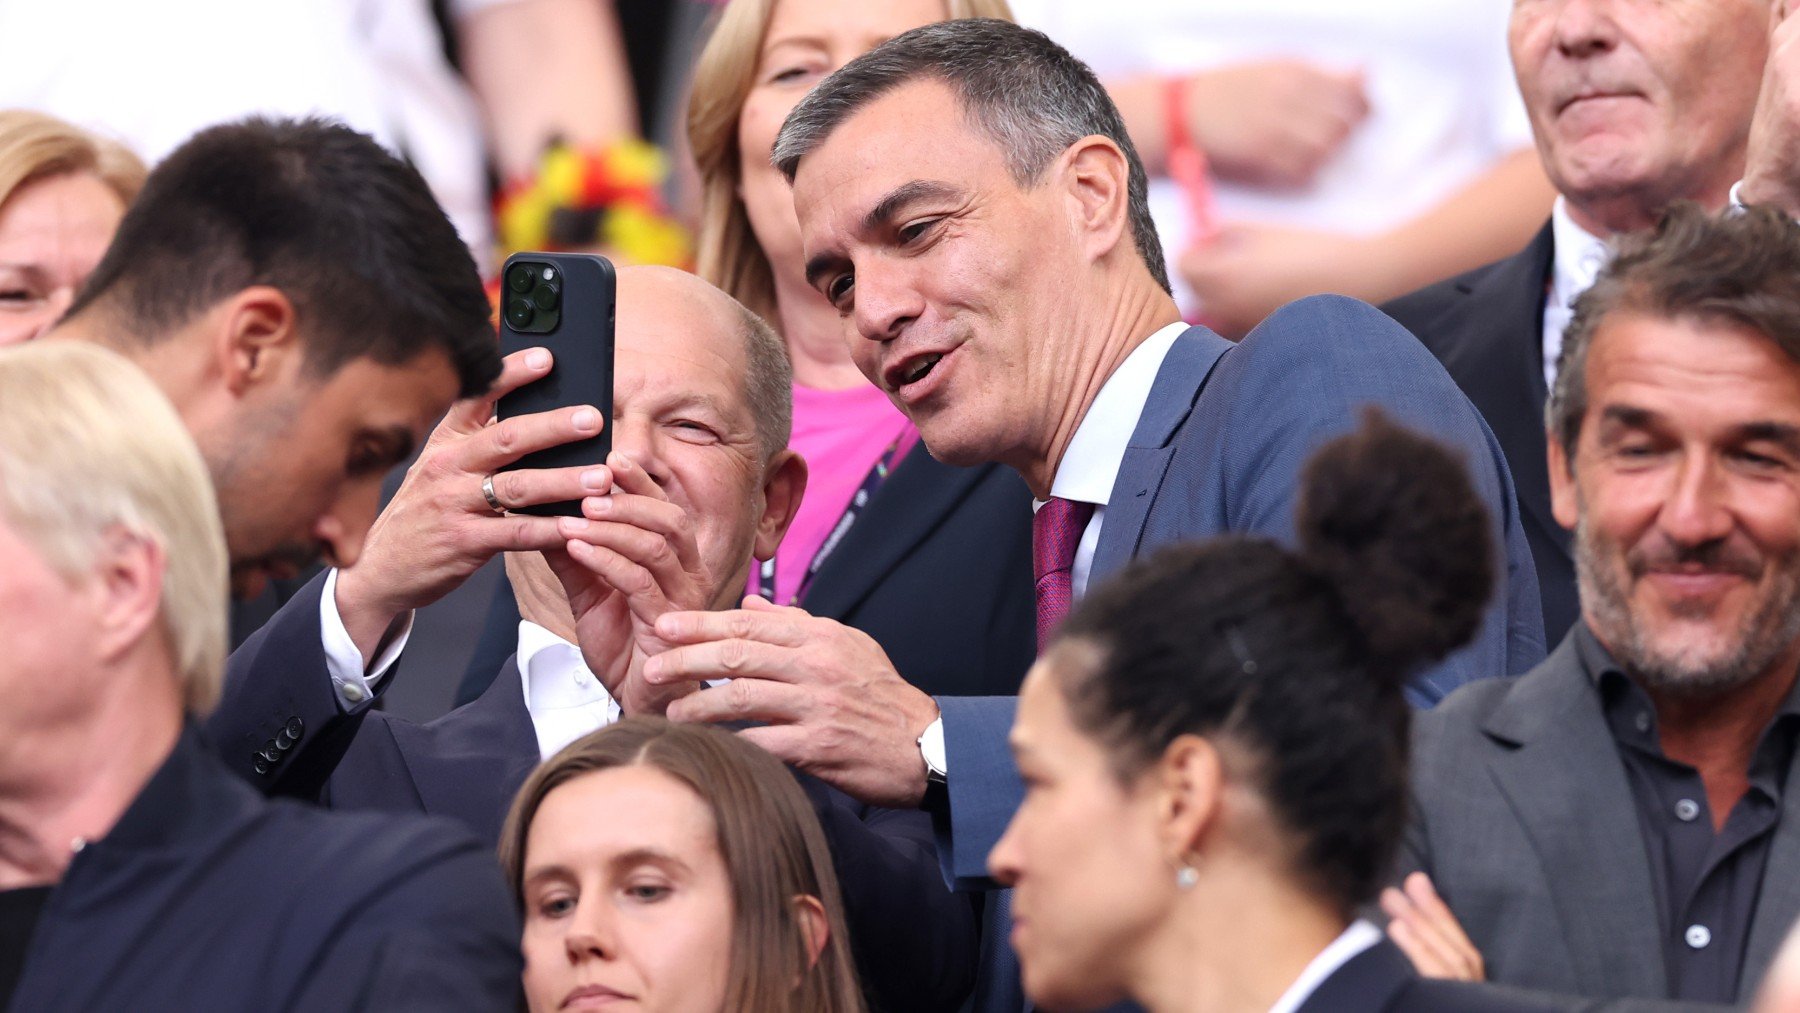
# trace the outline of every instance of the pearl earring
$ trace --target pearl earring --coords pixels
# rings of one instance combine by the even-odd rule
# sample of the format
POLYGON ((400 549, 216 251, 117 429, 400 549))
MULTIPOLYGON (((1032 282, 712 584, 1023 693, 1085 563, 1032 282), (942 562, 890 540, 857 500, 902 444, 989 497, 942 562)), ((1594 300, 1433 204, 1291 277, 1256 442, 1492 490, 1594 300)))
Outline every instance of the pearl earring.
POLYGON ((1197 885, 1199 876, 1196 868, 1190 865, 1184 865, 1178 871, 1176 877, 1177 886, 1183 890, 1188 890, 1197 885))

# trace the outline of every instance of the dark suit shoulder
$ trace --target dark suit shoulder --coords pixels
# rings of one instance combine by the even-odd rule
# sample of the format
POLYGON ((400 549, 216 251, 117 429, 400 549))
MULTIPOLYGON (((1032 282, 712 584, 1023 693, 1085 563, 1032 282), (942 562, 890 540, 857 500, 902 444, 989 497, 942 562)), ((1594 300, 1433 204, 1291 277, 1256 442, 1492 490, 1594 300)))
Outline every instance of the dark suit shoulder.
POLYGON ((1490 263, 1436 283, 1431 284, 1382 304, 1380 309, 1423 340, 1432 329, 1427 326, 1475 290, 1510 258, 1490 263))

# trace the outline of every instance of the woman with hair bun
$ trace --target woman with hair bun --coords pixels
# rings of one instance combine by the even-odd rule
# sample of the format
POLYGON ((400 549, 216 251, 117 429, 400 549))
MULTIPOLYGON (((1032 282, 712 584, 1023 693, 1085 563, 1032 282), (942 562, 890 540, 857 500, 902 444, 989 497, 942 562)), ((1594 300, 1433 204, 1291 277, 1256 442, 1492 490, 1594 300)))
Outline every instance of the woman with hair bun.
POLYGON ((1407 959, 1356 911, 1374 899, 1394 857, 1405 820, 1409 712, 1401 690, 1410 671, 1457 648, 1474 633, 1492 584, 1495 554, 1481 504, 1451 452, 1371 412, 1361 430, 1320 448, 1307 467, 1297 521, 1298 552, 1259 538, 1228 538, 1161 551, 1085 598, 1025 680, 1012 739, 1027 797, 988 860, 995 877, 1015 888, 1013 938, 1027 991, 1038 1004, 1055 1009, 1091 1009, 1129 997, 1155 1013, 1187 1010, 1327 1013, 1530 1010, 1532 1000, 1417 977, 1407 959))

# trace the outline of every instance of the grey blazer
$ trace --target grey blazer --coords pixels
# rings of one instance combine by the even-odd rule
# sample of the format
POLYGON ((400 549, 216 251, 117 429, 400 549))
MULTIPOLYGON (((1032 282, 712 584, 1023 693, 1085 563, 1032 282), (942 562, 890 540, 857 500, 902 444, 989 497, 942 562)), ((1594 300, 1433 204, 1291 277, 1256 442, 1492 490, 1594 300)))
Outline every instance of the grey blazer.
MULTIPOLYGON (((1651 871, 1625 770, 1570 635, 1542 664, 1519 677, 1471 682, 1434 710, 1416 716, 1413 758, 1414 821, 1408 835, 1400 873, 1425 870, 1483 955, 1490 980, 1509 985, 1601 998, 1666 998, 1668 990, 1651 871)), ((1749 999, 1800 911, 1800 779, 1798 754, 1789 770, 1783 813, 1770 852, 1738 987, 1739 1001, 1749 999)))

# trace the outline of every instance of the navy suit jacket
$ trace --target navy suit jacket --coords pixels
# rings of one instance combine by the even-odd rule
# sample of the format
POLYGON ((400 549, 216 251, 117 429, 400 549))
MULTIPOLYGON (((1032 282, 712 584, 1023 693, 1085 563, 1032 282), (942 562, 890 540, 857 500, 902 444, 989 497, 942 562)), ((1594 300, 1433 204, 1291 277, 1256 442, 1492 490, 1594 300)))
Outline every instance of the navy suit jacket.
POLYGON ((1497 437, 1515 480, 1523 523, 1539 579, 1547 643, 1558 643, 1580 616, 1570 533, 1556 521, 1551 511, 1544 410, 1548 395, 1542 353, 1543 313, 1554 256, 1553 231, 1547 224, 1530 245, 1514 256, 1432 286, 1387 304, 1384 309, 1425 343, 1475 405, 1497 437))
MULTIPOLYGON (((516 664, 510 657, 479 699, 423 725, 374 710, 342 715, 327 676, 318 619, 322 577, 296 596, 234 655, 225 701, 213 719, 215 731, 236 741, 241 773, 275 791, 307 793, 337 809, 419 812, 455 818, 495 848, 513 796, 539 760, 539 749, 516 664), (268 758, 251 747, 265 731, 296 720, 320 731, 310 745, 275 751, 278 761, 267 775, 256 773, 255 760, 268 758)), ((843 895, 857 965, 866 989, 882 1009, 955 1009, 973 983, 977 945, 975 916, 967 898, 949 892, 940 876, 930 820, 924 813, 868 808, 807 775, 797 775, 824 827, 843 895)))
MULTIPOLYGON (((1465 682, 1528 670, 1546 655, 1536 582, 1504 456, 1480 416, 1444 370, 1411 335, 1377 309, 1347 297, 1323 296, 1298 301, 1273 314, 1236 346, 1199 326, 1184 332, 1171 347, 1139 419, 1107 506, 1089 582, 1105 580, 1136 557, 1168 544, 1234 533, 1261 534, 1292 544, 1299 469, 1318 446, 1359 426, 1362 406, 1379 405, 1394 419, 1463 452, 1476 491, 1487 506, 1500 559, 1496 591, 1473 642, 1414 679, 1413 702, 1429 706, 1465 682)), ((1006 743, 1017 699, 940 697, 949 767, 949 813, 939 813, 939 852, 953 881, 973 888, 986 883, 985 860, 1022 798, 1022 785, 1006 743)))
POLYGON ((515 1002, 521 965, 516 911, 489 851, 448 821, 327 813, 290 801, 267 801, 221 765, 190 729, 111 831, 76 855, 42 911, 10 1009, 26 1013, 112 1009, 171 1010, 499 1010, 515 1002))
POLYGON ((1593 1008, 1595 1004, 1585 1000, 1564 999, 1492 986, 1421 978, 1407 957, 1386 937, 1336 968, 1298 1007, 1295 1013, 1552 1013, 1593 1008))

